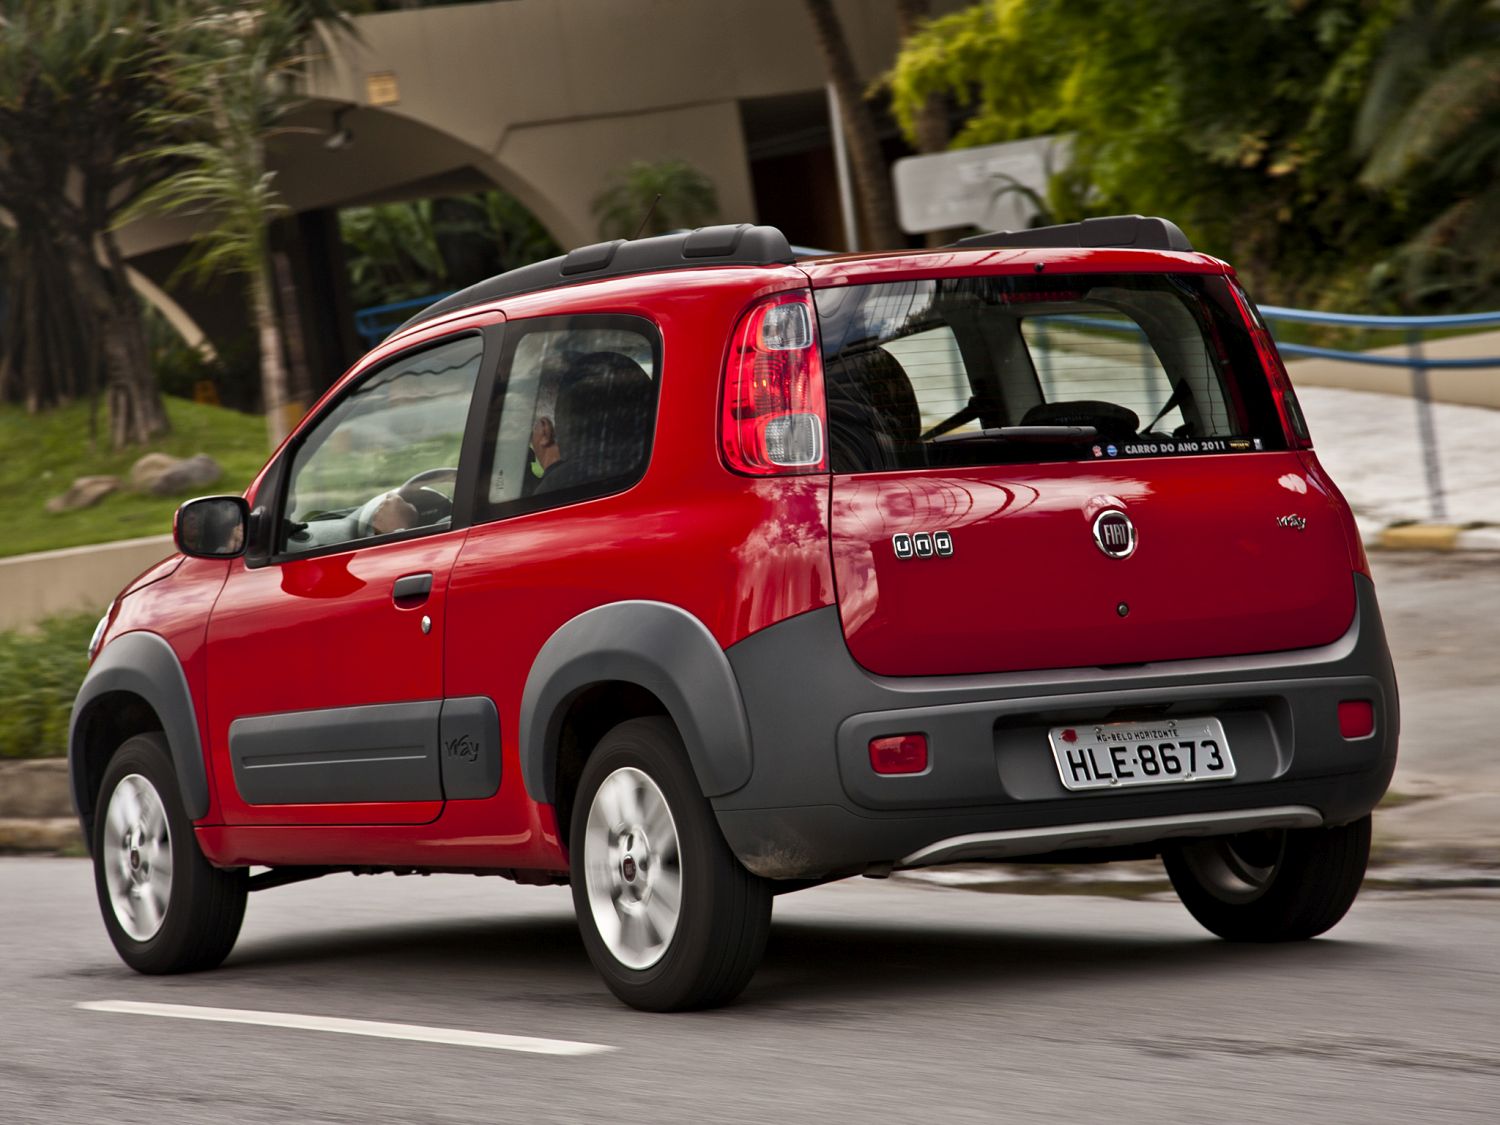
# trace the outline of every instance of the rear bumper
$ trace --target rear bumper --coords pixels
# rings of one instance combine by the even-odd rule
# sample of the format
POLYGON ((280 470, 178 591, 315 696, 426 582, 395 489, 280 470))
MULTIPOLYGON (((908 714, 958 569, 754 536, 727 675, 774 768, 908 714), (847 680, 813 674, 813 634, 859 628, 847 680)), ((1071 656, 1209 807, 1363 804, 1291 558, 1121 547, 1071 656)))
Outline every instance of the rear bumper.
POLYGON ((1356 574, 1357 611, 1350 629, 1336 642, 1315 649, 1115 668, 902 679, 872 676, 850 657, 834 606, 801 615, 755 634, 729 650, 752 734, 753 770, 748 784, 712 802, 729 845, 750 870, 772 878, 816 878, 889 865, 899 866, 1137 846, 1164 839, 1232 833, 1250 828, 1343 824, 1367 814, 1384 794, 1394 767, 1400 719, 1396 684, 1372 582, 1356 574), (1239 770, 1234 780, 1100 793, 1071 793, 1062 786, 1047 740, 1048 727, 1144 715, 1214 715, 1222 721, 1239 770), (873 737, 919 731, 928 735, 930 768, 917 776, 879 776, 869 766, 867 747, 873 737), (1377 728, 1367 739, 1345 740, 1338 730, 1337 703, 1365 698, 1373 701, 1377 728))

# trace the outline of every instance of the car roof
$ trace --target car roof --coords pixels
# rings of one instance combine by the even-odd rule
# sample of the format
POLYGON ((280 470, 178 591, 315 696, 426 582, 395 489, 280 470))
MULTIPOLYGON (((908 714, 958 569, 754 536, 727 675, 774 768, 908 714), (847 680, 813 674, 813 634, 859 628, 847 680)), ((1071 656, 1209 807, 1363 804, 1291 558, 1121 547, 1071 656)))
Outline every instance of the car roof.
POLYGON ((519 296, 608 279, 718 266, 784 266, 796 264, 817 287, 897 275, 934 276, 947 272, 1063 268, 1076 272, 1187 270, 1193 272, 1223 271, 1224 263, 1196 252, 1176 225, 1162 218, 1133 215, 1094 218, 1075 223, 976 235, 937 249, 831 255, 792 245, 776 227, 744 223, 706 227, 636 240, 617 239, 587 246, 492 277, 435 302, 396 328, 386 340, 405 335, 410 330, 519 296))

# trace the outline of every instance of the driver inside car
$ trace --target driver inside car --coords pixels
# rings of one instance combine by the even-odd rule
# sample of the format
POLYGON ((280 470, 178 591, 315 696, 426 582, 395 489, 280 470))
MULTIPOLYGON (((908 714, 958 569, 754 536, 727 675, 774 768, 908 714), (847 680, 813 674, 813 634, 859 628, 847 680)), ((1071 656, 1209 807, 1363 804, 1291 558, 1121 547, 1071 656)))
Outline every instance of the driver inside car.
POLYGON ((442 516, 424 518, 421 511, 422 492, 442 496, 429 486, 436 480, 453 480, 456 475, 450 471, 442 476, 435 475, 440 470, 429 470, 396 489, 389 490, 375 500, 373 511, 369 517, 369 534, 378 536, 437 522, 442 516))
POLYGON ((371 534, 381 535, 418 526, 419 517, 416 507, 402 496, 398 489, 387 492, 380 501, 370 520, 371 534))

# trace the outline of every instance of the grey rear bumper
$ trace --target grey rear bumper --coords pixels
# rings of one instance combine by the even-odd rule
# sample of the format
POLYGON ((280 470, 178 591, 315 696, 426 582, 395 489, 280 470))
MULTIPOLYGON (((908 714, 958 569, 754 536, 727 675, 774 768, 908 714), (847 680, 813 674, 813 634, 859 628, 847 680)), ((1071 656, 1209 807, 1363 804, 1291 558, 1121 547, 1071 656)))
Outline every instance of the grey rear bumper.
POLYGON ((1285 825, 1287 808, 1300 810, 1295 825, 1346 823, 1368 813, 1383 795, 1394 769, 1399 723, 1398 694, 1372 582, 1356 574, 1357 612, 1347 634, 1328 646, 1296 651, 1103 669, 1091 668, 960 677, 884 678, 863 671, 847 652, 836 607, 813 611, 764 630, 728 650, 752 731, 753 769, 748 784, 712 802, 734 853, 753 871, 772 878, 814 878, 860 871, 867 867, 1037 855, 1285 825), (1100 793, 1071 793, 1062 786, 1048 744, 1048 727, 1143 715, 1214 715, 1222 721, 1239 769, 1234 780, 1100 793), (917 731, 928 735, 931 765, 922 775, 877 776, 869 766, 867 744, 874 737, 917 731), (1377 729, 1369 738, 1345 741, 1338 729, 1336 705, 1345 698, 1373 700, 1377 729))

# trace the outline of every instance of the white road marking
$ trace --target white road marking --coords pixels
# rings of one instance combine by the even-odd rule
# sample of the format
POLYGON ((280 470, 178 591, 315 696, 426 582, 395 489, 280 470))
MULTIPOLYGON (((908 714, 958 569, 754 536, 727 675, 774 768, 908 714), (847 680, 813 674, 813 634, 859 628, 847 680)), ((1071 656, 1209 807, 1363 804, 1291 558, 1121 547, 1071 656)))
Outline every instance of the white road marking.
POLYGON ((451 1029, 427 1026, 274 1012, 143 1002, 108 1000, 77 1003, 76 1008, 92 1011, 293 1029, 558 1056, 579 1056, 615 1051, 615 1047, 602 1044, 451 1029))

